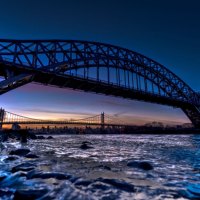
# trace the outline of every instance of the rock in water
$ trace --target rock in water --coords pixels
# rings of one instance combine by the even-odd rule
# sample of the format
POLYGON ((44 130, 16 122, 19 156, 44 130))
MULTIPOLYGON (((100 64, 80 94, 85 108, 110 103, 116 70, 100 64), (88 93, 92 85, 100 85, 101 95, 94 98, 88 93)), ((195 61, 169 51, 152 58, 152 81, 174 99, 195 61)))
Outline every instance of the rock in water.
POLYGON ((34 140, 38 138, 37 137, 35 134, 31 133, 29 134, 29 138, 34 140))
POLYGON ((92 143, 88 141, 83 141, 82 144, 91 144, 92 146, 92 143))
POLYGON ((28 153, 30 154, 28 154, 24 157, 29 158, 38 158, 40 157, 34 154, 28 153))
POLYGON ((99 178, 95 180, 108 184, 109 184, 117 188, 118 189, 123 190, 129 192, 135 192, 134 187, 135 186, 131 184, 121 180, 115 179, 109 179, 99 178))
POLYGON ((43 136, 37 136, 37 139, 45 139, 45 137, 43 136))
POLYGON ((49 136, 45 139, 55 139, 51 136, 49 136))
POLYGON ((79 147, 84 150, 85 150, 93 148, 93 147, 87 145, 87 143, 83 142, 81 146, 79 147))
POLYGON ((144 162, 131 161, 127 163, 127 166, 141 169, 146 170, 152 170, 153 168, 153 166, 149 163, 144 161, 144 162))
POLYGON ((96 167, 101 168, 106 170, 110 170, 109 171, 112 169, 108 166, 104 165, 100 165, 96 167))
POLYGON ((16 190, 14 197, 14 200, 34 200, 39 198, 45 195, 48 191, 47 189, 36 189, 38 190, 34 189, 36 190, 32 189, 18 189, 20 190, 16 190))
POLYGON ((87 186, 93 183, 91 180, 86 180, 81 179, 77 180, 74 184, 77 186, 87 186))
POLYGON ((24 163, 20 164, 12 168, 12 172, 23 171, 30 171, 34 169, 35 167, 35 165, 31 163, 24 163))
POLYGON ((108 190, 112 190, 112 186, 111 185, 98 181, 96 181, 90 185, 92 189, 97 190, 102 190, 103 191, 108 190))
POLYGON ((60 180, 65 180, 70 178, 72 177, 68 174, 61 173, 55 172, 37 172, 31 171, 28 176, 29 179, 36 178, 46 179, 53 178, 60 180))
POLYGON ((146 162, 141 162, 140 164, 139 162, 139 167, 144 170, 152 170, 153 168, 153 167, 150 163, 146 162))
POLYGON ((129 161, 127 164, 128 167, 138 167, 138 162, 134 161, 129 161))
POLYGON ((1 172, 0 175, 0 182, 6 178, 7 176, 7 174, 3 172, 1 172))
POLYGON ((24 156, 28 154, 30 151, 29 149, 22 149, 24 148, 21 149, 13 150, 8 154, 13 155, 24 156))
POLYGON ((19 157, 14 155, 12 156, 10 156, 4 159, 4 163, 5 162, 13 161, 19 159, 19 157))
POLYGON ((110 170, 112 169, 108 166, 103 166, 103 169, 111 171, 110 170))

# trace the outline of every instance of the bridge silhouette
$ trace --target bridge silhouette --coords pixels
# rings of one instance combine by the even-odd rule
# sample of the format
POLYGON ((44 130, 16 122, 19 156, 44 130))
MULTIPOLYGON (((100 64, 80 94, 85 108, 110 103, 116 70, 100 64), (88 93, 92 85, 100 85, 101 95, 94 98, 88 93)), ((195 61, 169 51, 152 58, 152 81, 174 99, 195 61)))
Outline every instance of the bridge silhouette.
POLYGON ((0 95, 23 85, 32 82, 63 88, 70 88, 87 92, 97 93, 148 102, 166 105, 181 108, 191 121, 196 128, 200 128, 200 95, 195 91, 176 75, 164 66, 153 60, 136 52, 116 46, 102 43, 73 40, 6 40, 0 39, 0 77, 2 77, 0 84, 0 95))
POLYGON ((3 125, 13 125, 13 124, 30 125, 35 124, 40 125, 38 124, 45 125, 75 125, 94 126, 103 126, 101 127, 108 126, 115 126, 119 127, 126 126, 132 126, 128 124, 126 124, 119 119, 118 117, 114 117, 103 112, 101 114, 92 116, 86 118, 70 120, 45 120, 32 118, 20 115, 6 111, 5 110, 1 108, 0 111, 0 127, 3 125))

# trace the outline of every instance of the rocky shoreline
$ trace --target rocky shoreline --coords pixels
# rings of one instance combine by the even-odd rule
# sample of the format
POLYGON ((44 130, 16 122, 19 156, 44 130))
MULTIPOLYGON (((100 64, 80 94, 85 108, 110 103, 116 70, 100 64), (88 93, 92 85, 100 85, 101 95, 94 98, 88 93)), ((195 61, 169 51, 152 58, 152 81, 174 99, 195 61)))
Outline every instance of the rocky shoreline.
MULTIPOLYGON (((198 199, 200 195, 198 191, 197 184, 185 191, 176 191, 168 189, 150 189, 152 187, 143 185, 139 186, 120 178, 119 174, 122 173, 123 178, 123 169, 128 168, 131 170, 138 170, 147 176, 150 176, 149 172, 154 171, 154 167, 151 162, 145 161, 129 160, 121 162, 122 168, 116 170, 115 163, 97 163, 92 161, 90 164, 87 164, 88 160, 77 160, 67 159, 70 166, 75 169, 77 165, 78 170, 85 167, 89 170, 92 177, 88 175, 84 178, 79 171, 75 174, 71 172, 67 172, 53 171, 44 165, 46 161, 40 154, 36 153, 26 145, 27 140, 44 140, 46 141, 55 139, 51 136, 49 137, 37 136, 24 130, 17 131, 1 132, 0 136, 1 146, 0 173, 0 199, 11 200, 34 200, 65 199, 70 200, 74 199, 81 200, 100 199, 104 200, 109 199, 145 199, 149 196, 144 196, 144 191, 150 195, 162 195, 163 199, 170 197, 173 199, 198 199), (19 146, 16 148, 11 148, 7 147, 14 141, 18 141, 19 146), (99 173, 94 175, 96 168, 99 173)), ((95 144, 89 141, 83 141, 76 147, 82 151, 90 151, 91 149, 95 149, 95 144)), ((55 162, 52 154, 51 158, 53 162, 55 162)))
MULTIPOLYGON (((30 200, 38 199, 42 200, 57 199, 61 196, 64 197, 61 199, 96 199, 95 196, 97 195, 90 195, 95 191, 102 192, 109 191, 114 189, 116 190, 113 194, 111 192, 109 195, 109 199, 115 199, 120 195, 120 191, 124 191, 130 194, 135 192, 134 185, 121 180, 116 179, 98 178, 94 180, 89 180, 78 177, 71 174, 67 173, 44 171, 37 169, 39 155, 32 153, 30 149, 26 148, 18 148, 12 150, 5 155, 3 160, 1 161, 7 165, 12 162, 13 167, 6 171, 0 171, 0 197, 4 199, 25 200, 29 199, 30 200), (48 183, 44 180, 50 180, 51 184, 48 183)), ((21 131, 13 132, 12 131, 1 134, 1 141, 9 141, 18 140, 24 143, 25 139, 53 139, 53 137, 47 137, 37 136, 33 134, 29 134, 25 131, 21 131)), ((83 141, 79 148, 85 150, 93 148, 91 142, 83 141)), ((104 165, 100 165, 95 167, 110 171, 112 169, 109 167, 104 165)), ((150 170, 142 167, 144 166, 137 165, 132 163, 128 166, 140 167, 146 170, 150 170)))

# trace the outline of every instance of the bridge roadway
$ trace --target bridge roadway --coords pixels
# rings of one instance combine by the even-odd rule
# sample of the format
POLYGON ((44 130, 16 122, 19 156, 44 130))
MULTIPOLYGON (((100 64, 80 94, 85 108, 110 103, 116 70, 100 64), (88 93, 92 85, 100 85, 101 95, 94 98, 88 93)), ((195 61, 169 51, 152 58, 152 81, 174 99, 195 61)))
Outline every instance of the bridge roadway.
POLYGON ((19 123, 21 125, 35 125, 33 124, 42 125, 52 125, 50 124, 57 125, 79 125, 88 126, 86 125, 91 126, 103 126, 107 127, 105 126, 120 127, 124 127, 124 126, 128 127, 132 127, 134 125, 124 124, 108 123, 100 124, 102 123, 95 122, 97 123, 93 122, 75 122, 59 121, 37 121, 39 122, 35 121, 28 121, 24 122, 4 122, 0 123, 0 124, 5 125, 13 125, 15 123, 19 123))

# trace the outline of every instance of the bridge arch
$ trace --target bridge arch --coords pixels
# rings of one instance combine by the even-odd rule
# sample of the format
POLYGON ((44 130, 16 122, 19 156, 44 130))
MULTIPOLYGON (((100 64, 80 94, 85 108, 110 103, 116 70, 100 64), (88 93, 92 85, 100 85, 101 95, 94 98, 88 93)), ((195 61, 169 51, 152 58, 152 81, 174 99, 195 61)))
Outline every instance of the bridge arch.
POLYGON ((128 96, 125 93, 122 97, 142 100, 176 106, 181 108, 191 120, 195 126, 199 126, 200 120, 200 100, 199 95, 190 88, 187 84, 171 71, 157 62, 149 58, 134 51, 108 44, 93 42, 74 40, 0 40, 0 76, 4 76, 5 80, 0 83, 0 94, 32 81, 39 82, 45 84, 56 85, 56 79, 59 87, 71 87, 75 89, 80 89, 88 91, 93 91, 90 86, 96 88, 94 92, 109 94, 111 87, 129 93, 134 92, 128 96), (82 85, 75 87, 75 82, 82 85), (74 81, 74 86, 68 83, 74 81), (102 89, 97 89, 100 85, 102 89))

